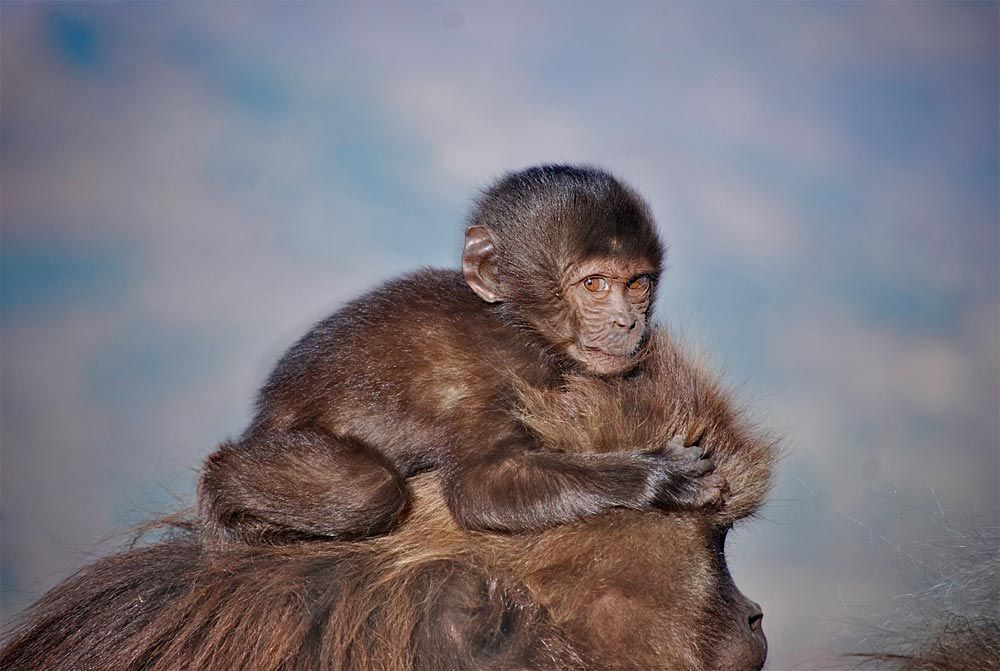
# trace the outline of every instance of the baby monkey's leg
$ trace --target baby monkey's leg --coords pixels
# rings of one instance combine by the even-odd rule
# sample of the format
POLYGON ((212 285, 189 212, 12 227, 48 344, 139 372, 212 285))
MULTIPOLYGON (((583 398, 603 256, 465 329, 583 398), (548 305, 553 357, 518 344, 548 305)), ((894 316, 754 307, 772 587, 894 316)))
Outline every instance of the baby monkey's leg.
POLYGON ((198 508, 208 534, 220 540, 238 540, 250 543, 277 543, 312 537, 348 539, 370 536, 389 530, 405 506, 409 496, 404 479, 390 463, 360 440, 332 435, 321 430, 304 430, 264 432, 245 436, 239 441, 223 443, 204 463, 199 483, 198 508))

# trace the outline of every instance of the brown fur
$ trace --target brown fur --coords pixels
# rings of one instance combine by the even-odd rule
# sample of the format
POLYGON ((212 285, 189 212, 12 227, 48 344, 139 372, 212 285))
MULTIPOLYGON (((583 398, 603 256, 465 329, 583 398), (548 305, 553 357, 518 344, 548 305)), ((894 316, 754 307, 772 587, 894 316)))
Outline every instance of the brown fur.
POLYGON ((774 440, 758 430, 734 408, 728 393, 712 375, 682 352, 668 333, 662 329, 651 337, 650 349, 639 379, 602 379, 578 374, 566 376, 563 389, 553 391, 518 385, 522 420, 551 449, 597 453, 652 450, 667 443, 674 435, 684 436, 686 444, 701 444, 717 462, 717 470, 731 485, 726 505, 713 515, 719 524, 730 524, 759 508, 771 485, 771 476, 777 455, 774 440))
POLYGON ((199 482, 198 509, 207 539, 217 543, 278 543, 311 538, 361 539, 393 529, 410 498, 406 479, 424 470, 438 470, 449 508, 464 529, 521 532, 572 522, 611 509, 689 509, 718 503, 726 484, 702 453, 662 441, 640 453, 617 450, 600 454, 544 450, 530 426, 518 420, 515 386, 559 387, 565 374, 621 378, 633 372, 644 353, 663 251, 647 206, 635 192, 605 172, 588 167, 544 166, 509 174, 484 193, 470 217, 461 271, 428 269, 392 281, 360 297, 315 326, 282 357, 259 394, 257 413, 241 437, 224 443, 206 459, 199 482), (607 291, 591 292, 583 285, 588 279, 607 283, 607 291), (645 287, 635 294, 626 290, 634 281, 645 287))
POLYGON ((615 510, 596 517, 531 534, 511 535, 473 533, 461 530, 448 510, 436 474, 428 473, 411 480, 414 504, 393 533, 361 542, 316 541, 274 546, 202 547, 197 531, 180 530, 175 537, 98 561, 49 593, 30 610, 0 655, 3 669, 216 669, 376 671, 490 669, 726 671, 756 669, 763 661, 759 633, 751 633, 754 605, 738 593, 727 572, 721 544, 726 526, 757 509, 770 484, 775 455, 774 441, 755 430, 736 413, 716 382, 679 352, 665 333, 651 343, 647 372, 635 379, 610 382, 573 376, 558 390, 520 386, 520 415, 545 441, 547 449, 600 451, 650 449, 678 431, 712 445, 718 469, 733 485, 724 509, 674 512, 615 510))

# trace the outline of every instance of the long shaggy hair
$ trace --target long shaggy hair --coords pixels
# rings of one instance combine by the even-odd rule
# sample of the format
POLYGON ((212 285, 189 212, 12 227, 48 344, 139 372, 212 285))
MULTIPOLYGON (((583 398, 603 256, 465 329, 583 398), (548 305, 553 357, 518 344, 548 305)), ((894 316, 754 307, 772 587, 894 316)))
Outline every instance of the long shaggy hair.
POLYGON ((204 545, 196 523, 169 523, 173 531, 157 542, 117 554, 87 566, 35 603, 8 634, 0 659, 2 669, 151 670, 194 669, 440 671, 469 669, 634 670, 655 668, 688 671, 717 668, 713 656, 722 645, 728 573, 715 538, 733 522, 758 510, 770 485, 777 453, 774 438, 756 429, 734 407, 716 380, 684 355, 664 331, 654 335, 642 374, 624 381, 572 376, 560 389, 518 388, 522 420, 553 450, 602 452, 656 450, 679 433, 709 450, 731 487, 724 506, 713 510, 673 512, 617 510, 583 521, 524 535, 468 533, 458 528, 444 503, 434 472, 414 478, 412 508, 391 534, 358 542, 309 541, 276 546, 204 545))

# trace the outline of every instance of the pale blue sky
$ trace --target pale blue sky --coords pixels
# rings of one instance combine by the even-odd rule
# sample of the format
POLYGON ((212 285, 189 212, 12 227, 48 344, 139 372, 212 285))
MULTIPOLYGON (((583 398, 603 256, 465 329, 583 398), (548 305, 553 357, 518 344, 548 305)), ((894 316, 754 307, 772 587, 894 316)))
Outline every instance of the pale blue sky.
POLYGON ((765 423, 785 433, 787 452, 774 502, 736 537, 731 553, 737 583, 764 606, 775 670, 826 654, 845 620, 883 611, 899 590, 917 589, 906 569, 934 573, 924 548, 951 543, 955 526, 997 526, 1000 383, 1000 214, 998 210, 998 5, 994 3, 329 4, 5 3, 0 8, 0 396, 2 415, 2 593, 5 618, 106 546, 96 543, 131 523, 190 501, 196 467, 214 445, 246 423, 253 394, 278 354, 315 320, 378 281, 422 265, 457 265, 463 220, 473 195, 503 171, 543 162, 589 162, 611 169, 647 195, 671 251, 658 317, 699 343, 765 423))

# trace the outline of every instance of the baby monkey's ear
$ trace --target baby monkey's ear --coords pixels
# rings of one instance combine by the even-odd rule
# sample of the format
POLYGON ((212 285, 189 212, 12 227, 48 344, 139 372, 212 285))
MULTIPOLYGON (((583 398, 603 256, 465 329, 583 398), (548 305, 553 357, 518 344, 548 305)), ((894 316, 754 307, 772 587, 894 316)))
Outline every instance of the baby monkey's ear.
POLYGON ((495 259, 495 246, 492 236, 485 226, 470 226, 466 231, 464 248, 462 258, 462 270, 467 283, 473 291, 485 301, 492 303, 498 302, 502 299, 499 289, 499 283, 496 276, 495 259))

